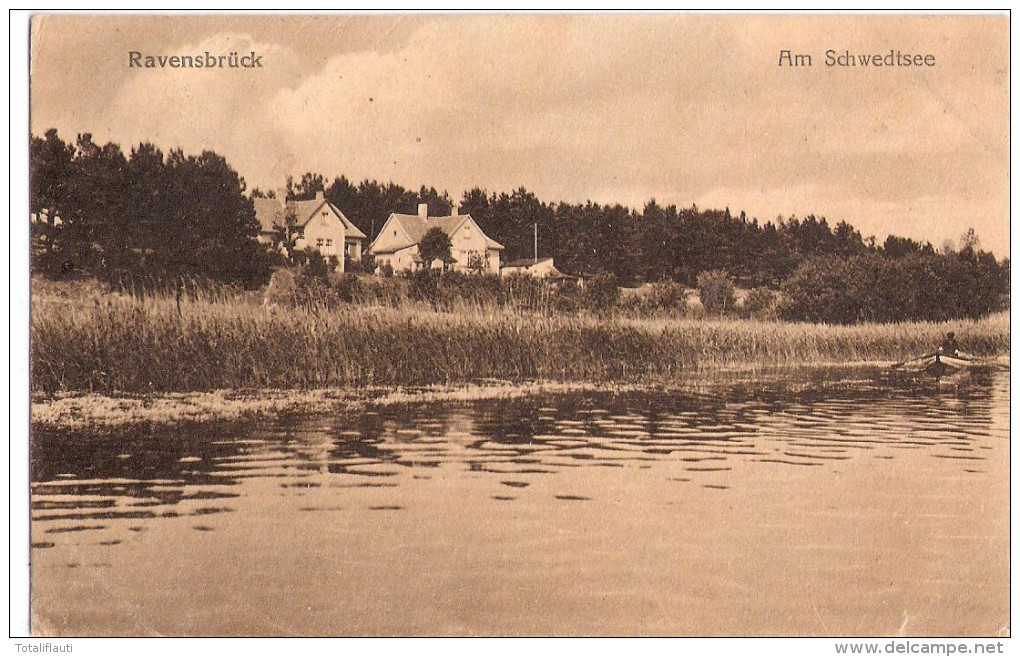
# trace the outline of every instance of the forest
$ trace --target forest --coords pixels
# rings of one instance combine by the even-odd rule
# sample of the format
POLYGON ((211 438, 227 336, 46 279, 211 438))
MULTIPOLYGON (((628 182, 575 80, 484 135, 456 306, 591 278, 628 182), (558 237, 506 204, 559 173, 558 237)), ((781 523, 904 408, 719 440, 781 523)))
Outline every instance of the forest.
MULTIPOLYGON (((786 318, 840 323, 980 317, 1002 307, 1009 294, 1009 262, 983 250, 973 229, 961 235, 959 243, 940 246, 893 235, 878 243, 843 220, 832 226, 826 218, 808 214, 761 222, 738 211, 658 204, 653 198, 638 209, 616 204, 548 202, 522 187, 509 192, 469 189, 456 202, 461 213, 471 214, 485 233, 505 246, 503 262, 534 256, 534 227, 538 226, 538 257, 553 257, 559 270, 582 277, 608 276, 624 287, 665 281, 693 287, 705 272, 723 272, 738 287, 781 291, 786 301, 782 311, 786 318)), ((125 153, 115 144, 98 145, 88 133, 67 144, 51 129, 42 137, 32 136, 30 151, 30 204, 33 272, 53 278, 86 275, 113 282, 126 274, 168 279, 187 275, 254 289, 266 284, 273 270, 285 264, 275 251, 259 243, 252 198, 276 193, 251 189, 223 157, 208 150, 195 157, 176 149, 166 154, 146 142, 125 153)), ((312 198, 319 190, 369 237, 374 238, 391 212, 414 213, 419 203, 428 203, 430 215, 449 215, 455 199, 424 183, 416 190, 372 180, 358 182, 311 172, 287 181, 285 192, 290 200, 312 198)))

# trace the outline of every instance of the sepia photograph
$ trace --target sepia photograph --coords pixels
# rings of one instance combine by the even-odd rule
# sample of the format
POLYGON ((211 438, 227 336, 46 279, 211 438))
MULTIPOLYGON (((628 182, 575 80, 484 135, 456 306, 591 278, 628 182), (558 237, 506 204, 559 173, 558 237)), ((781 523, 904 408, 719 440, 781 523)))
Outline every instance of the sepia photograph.
POLYGON ((831 639, 823 654, 937 652, 1000 653, 1010 632, 1010 13, 431 13, 409 12, 297 14, 27 14, 28 135, 10 135, 26 144, 28 201, 25 244, 28 310, 27 437, 27 473, 28 639, 37 651, 57 652, 74 637, 810 637, 831 639))

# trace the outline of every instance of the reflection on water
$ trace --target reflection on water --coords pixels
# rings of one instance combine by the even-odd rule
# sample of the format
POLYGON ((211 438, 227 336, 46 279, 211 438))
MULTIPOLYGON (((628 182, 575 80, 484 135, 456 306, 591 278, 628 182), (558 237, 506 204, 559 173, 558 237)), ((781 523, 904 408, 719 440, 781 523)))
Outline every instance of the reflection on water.
MULTIPOLYGON (((396 487, 404 476, 422 478, 441 464, 458 464, 467 471, 492 473, 504 487, 526 488, 527 481, 504 480, 507 475, 555 475, 567 468, 635 468, 665 462, 682 463, 689 476, 681 481, 708 487, 739 461, 810 467, 864 456, 891 459, 904 450, 917 450, 932 458, 957 460, 962 473, 979 472, 990 446, 981 439, 1008 438, 1008 406, 996 408, 991 384, 969 386, 961 396, 857 383, 795 392, 781 384, 732 386, 715 392, 627 393, 592 393, 447 405, 393 406, 369 410, 352 417, 292 419, 275 426, 253 426, 239 431, 237 427, 200 426, 183 429, 149 429, 124 435, 90 435, 37 432, 34 437, 32 467, 34 520, 86 521, 203 515, 231 511, 229 500, 242 494, 238 486, 247 478, 276 478, 282 490, 323 486, 320 474, 331 473, 330 487, 396 487), (995 425, 992 417, 1006 412, 1006 421, 995 425)), ((46 525, 49 534, 76 530, 76 526, 46 525)))
MULTIPOLYGON (((918 388, 885 380, 879 373, 857 372, 833 380, 763 380, 699 386, 688 391, 568 394, 509 400, 377 407, 338 417, 292 418, 273 423, 146 429, 111 435, 34 432, 32 448, 32 514, 35 555, 54 555, 45 568, 114 568, 154 556, 139 543, 150 529, 184 552, 197 534, 284 532, 300 518, 316 517, 320 525, 301 523, 303 551, 326 561, 337 557, 330 523, 347 523, 369 553, 385 540, 441 541, 450 517, 479 517, 471 539, 490 543, 539 531, 569 532, 576 516, 578 531, 590 532, 589 515, 608 528, 636 521, 618 515, 625 510, 654 516, 653 503, 692 506, 723 523, 732 519, 734 503, 746 507, 739 522, 770 527, 746 538, 757 541, 783 523, 832 523, 834 532, 845 531, 846 509, 811 516, 810 501, 858 476, 860 495, 896 479, 937 477, 931 488, 963 494, 968 476, 980 488, 1008 462, 1008 374, 976 374, 959 386, 918 388), (500 513, 498 532, 483 519, 500 513), (436 499, 456 511, 436 512, 436 499)), ((433 625, 358 625, 323 628, 331 632, 485 633, 485 621, 447 627, 431 615, 433 625)), ((585 561, 576 541, 561 545, 571 553, 529 557, 535 579, 585 561)), ((867 497, 868 506, 894 499, 895 509, 871 508, 877 518, 904 512, 893 482, 887 495, 867 497)), ((826 633, 777 621, 772 627, 746 627, 748 633, 826 633)), ((574 633, 575 627, 521 623, 504 631, 574 633)), ((628 595, 637 595, 658 577, 678 574, 647 572, 628 595)), ((244 559, 203 544, 203 559, 244 559)), ((662 547, 676 552, 697 542, 685 534, 662 547)), ((636 634, 692 627, 663 624, 633 629, 636 634)), ((838 564, 821 558, 812 575, 822 578, 838 564)), ((748 545, 725 558, 745 558, 768 545, 748 545)), ((295 570, 268 585, 291 590, 295 570)), ((47 579, 36 559, 36 599, 47 579)), ((930 521, 930 505, 917 504, 918 522, 930 521)), ((620 586, 610 572, 593 585, 620 586)), ((302 633, 302 621, 279 632, 302 633)), ((724 633, 741 630, 738 624, 719 626, 724 633)), ((346 557, 364 555, 347 544, 346 557)), ((994 479, 996 491, 1009 483, 994 479)))

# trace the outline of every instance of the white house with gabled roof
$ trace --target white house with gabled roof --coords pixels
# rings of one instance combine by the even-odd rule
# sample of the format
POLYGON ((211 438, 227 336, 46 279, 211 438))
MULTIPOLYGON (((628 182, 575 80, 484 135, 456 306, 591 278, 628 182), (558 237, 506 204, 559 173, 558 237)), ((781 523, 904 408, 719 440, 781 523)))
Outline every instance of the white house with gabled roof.
POLYGON ((341 272, 346 258, 356 262, 361 259, 366 235, 361 231, 335 206, 325 199, 322 191, 317 192, 314 200, 282 201, 283 191, 277 193, 277 198, 253 198, 257 218, 260 224, 260 242, 271 243, 281 228, 286 226, 288 216, 292 218, 296 232, 295 248, 298 252, 310 246, 328 259, 332 256, 337 256, 341 272))
POLYGON ((419 204, 418 215, 391 213, 369 249, 378 266, 390 265, 394 271, 415 271, 435 264, 424 262, 419 255, 418 246, 425 234, 433 227, 437 227, 449 236, 452 244, 451 254, 454 260, 453 269, 498 274, 500 270, 500 256, 505 247, 484 234, 470 214, 459 214, 455 206, 450 216, 429 217, 427 204, 419 204))

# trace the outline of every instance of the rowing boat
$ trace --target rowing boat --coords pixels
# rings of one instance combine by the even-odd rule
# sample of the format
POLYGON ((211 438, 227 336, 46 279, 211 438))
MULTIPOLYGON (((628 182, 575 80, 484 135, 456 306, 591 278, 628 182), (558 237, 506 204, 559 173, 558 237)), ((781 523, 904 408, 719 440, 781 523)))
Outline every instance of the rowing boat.
POLYGON ((994 362, 959 352, 954 355, 949 355, 935 352, 893 365, 893 368, 910 372, 922 372, 937 378, 978 367, 995 366, 994 362))

